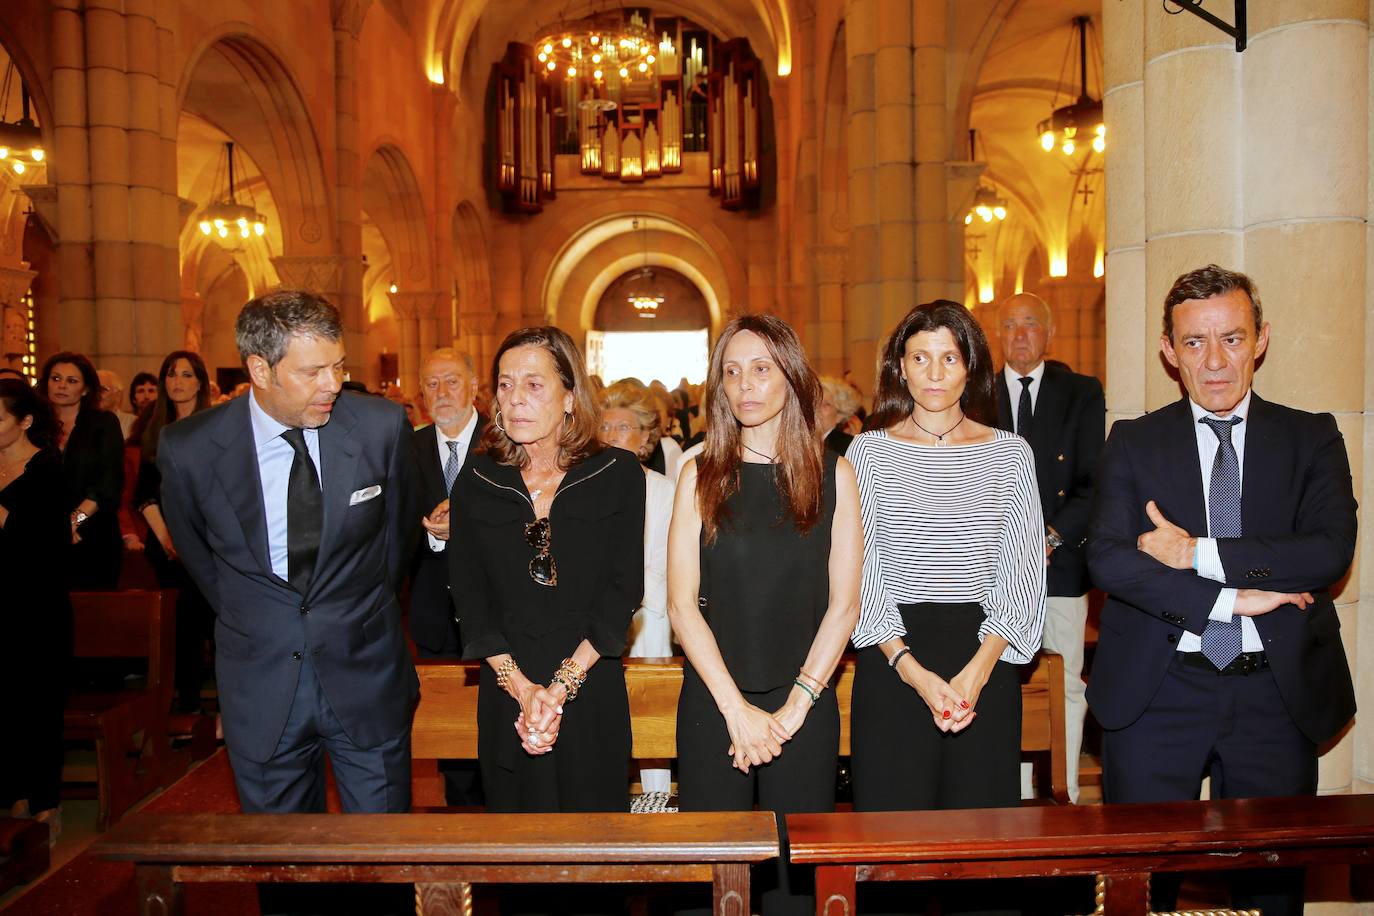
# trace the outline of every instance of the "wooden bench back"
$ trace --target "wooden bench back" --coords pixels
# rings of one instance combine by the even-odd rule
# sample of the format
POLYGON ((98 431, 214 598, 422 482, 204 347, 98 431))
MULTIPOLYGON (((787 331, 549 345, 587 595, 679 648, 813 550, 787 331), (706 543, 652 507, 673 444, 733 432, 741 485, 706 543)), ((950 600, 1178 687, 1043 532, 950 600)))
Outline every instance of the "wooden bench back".
POLYGON ((147 663, 147 689, 172 691, 173 677, 175 657, 175 591, 131 591, 113 592, 73 592, 70 597, 73 609, 73 653, 76 658, 94 659, 117 658, 145 659, 147 663))
MULTIPOLYGON (((477 727, 476 723, 478 663, 419 662, 417 666, 422 693, 412 728, 412 756, 416 759, 477 759, 477 727)), ((683 660, 679 657, 658 659, 628 659, 624 662, 633 733, 632 755, 636 760, 676 758, 677 754, 675 735, 677 703, 682 682, 683 660)), ((1032 665, 1022 666, 1022 752, 1050 752, 1052 789, 1056 800, 1067 801, 1062 660, 1058 655, 1042 653, 1032 665)), ((850 754, 850 712, 855 660, 848 655, 842 660, 835 689, 841 715, 840 755, 850 754)))

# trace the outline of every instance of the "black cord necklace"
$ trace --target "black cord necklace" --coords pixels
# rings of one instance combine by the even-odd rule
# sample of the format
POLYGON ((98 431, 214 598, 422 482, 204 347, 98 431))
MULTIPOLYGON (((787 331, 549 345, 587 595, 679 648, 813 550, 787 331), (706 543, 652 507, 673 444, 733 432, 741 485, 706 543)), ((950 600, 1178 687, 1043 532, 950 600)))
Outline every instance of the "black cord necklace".
POLYGON ((964 420, 966 415, 962 414, 959 420, 952 426, 943 433, 936 433, 927 429, 917 421, 913 413, 910 418, 912 423, 918 428, 935 439, 934 446, 941 447, 945 445, 945 437, 954 431, 964 420))
POLYGON ((766 460, 771 463, 776 463, 776 458, 763 453, 741 442, 741 446, 748 451, 766 460))

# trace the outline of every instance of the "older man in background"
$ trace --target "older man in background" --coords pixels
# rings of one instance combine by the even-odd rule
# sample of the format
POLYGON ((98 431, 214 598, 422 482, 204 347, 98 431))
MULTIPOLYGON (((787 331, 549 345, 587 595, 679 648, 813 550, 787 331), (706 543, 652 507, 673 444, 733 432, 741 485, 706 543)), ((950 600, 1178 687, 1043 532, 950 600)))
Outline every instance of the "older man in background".
POLYGON ((97 371, 100 387, 100 408, 113 413, 119 421, 123 438, 127 440, 136 416, 123 410, 124 381, 119 374, 111 370, 102 369, 97 371))

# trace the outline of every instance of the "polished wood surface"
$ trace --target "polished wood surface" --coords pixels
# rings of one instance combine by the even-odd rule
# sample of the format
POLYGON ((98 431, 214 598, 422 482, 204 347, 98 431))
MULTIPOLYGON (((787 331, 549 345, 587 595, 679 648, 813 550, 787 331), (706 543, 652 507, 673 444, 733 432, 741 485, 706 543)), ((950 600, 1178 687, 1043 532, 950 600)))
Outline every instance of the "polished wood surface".
POLYGON ((361 863, 622 863, 762 861, 778 855, 777 830, 772 812, 725 812, 665 815, 604 814, 397 814, 309 815, 223 814, 135 815, 98 840, 93 850, 108 858, 149 863, 221 863, 225 862, 300 863, 354 862, 361 863))
POLYGON ((901 881, 1094 875, 1104 879, 1103 916, 1143 916, 1147 912, 1149 875, 1156 872, 1374 863, 1374 794, 1131 805, 1032 807, 975 810, 791 815, 786 818, 791 862, 816 865, 817 914, 856 913, 855 887, 858 881, 901 881))
POLYGON ((792 861, 801 863, 854 862, 874 863, 956 859, 960 860, 1204 852, 1266 848, 1368 845, 1374 842, 1374 795, 1342 795, 1310 798, 1279 798, 1166 803, 1145 805, 1055 806, 949 811, 788 815, 787 824, 792 861))

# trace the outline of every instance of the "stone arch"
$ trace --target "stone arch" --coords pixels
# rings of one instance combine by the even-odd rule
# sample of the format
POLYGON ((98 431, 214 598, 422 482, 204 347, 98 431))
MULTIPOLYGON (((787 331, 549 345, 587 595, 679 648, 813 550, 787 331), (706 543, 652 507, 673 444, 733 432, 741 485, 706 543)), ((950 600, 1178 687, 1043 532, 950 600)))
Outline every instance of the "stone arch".
POLYGON ((389 249, 393 280, 403 289, 429 289, 432 284, 433 265, 428 218, 423 195, 411 164, 399 147, 390 143, 383 143, 377 147, 365 161, 361 184, 362 207, 380 231, 389 249))
POLYGON ((492 351, 484 348, 483 335, 489 337, 494 331, 490 259, 486 231, 477 207, 469 200, 462 200, 455 209, 452 220, 453 267, 457 310, 454 332, 469 348, 474 359, 481 360, 492 351))
POLYGON ((208 35, 190 56, 177 90, 178 111, 189 111, 232 137, 263 168, 263 175, 280 212, 282 252, 286 255, 315 255, 333 252, 335 239, 333 209, 321 145, 299 85, 281 53, 246 23, 230 22, 208 35))

